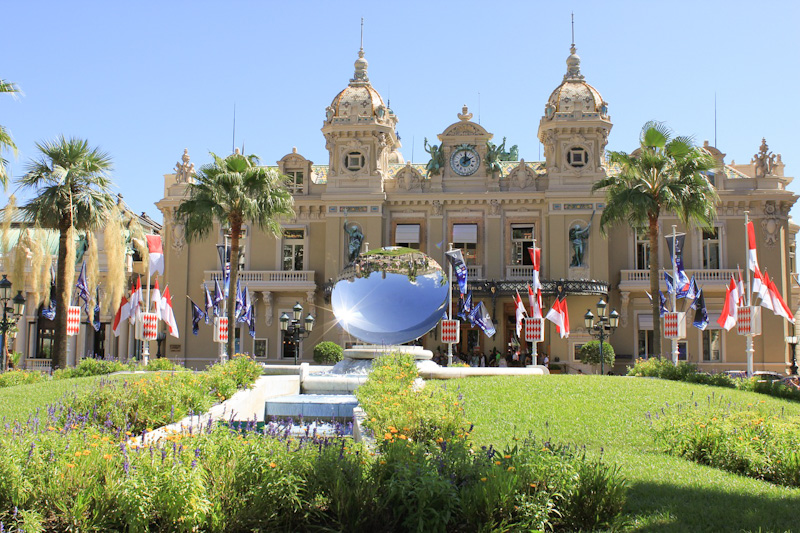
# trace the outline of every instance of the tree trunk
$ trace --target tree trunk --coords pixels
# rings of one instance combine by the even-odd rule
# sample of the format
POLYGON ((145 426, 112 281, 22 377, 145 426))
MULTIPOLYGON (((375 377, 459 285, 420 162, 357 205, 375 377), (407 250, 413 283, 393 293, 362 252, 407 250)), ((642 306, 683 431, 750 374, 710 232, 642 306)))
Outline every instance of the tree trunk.
POLYGON ((661 335, 660 312, 660 305, 658 252, 659 248, 658 221, 658 213, 649 215, 649 269, 650 289, 652 297, 653 340, 652 354, 661 356, 661 335))
POLYGON ((68 299, 69 287, 72 281, 70 273, 74 273, 74 265, 67 265, 69 229, 69 220, 65 218, 61 223, 59 241, 58 258, 56 282, 57 289, 56 304, 56 314, 54 322, 55 327, 52 359, 56 368, 66 368, 68 363, 67 356, 67 346, 68 342, 67 331, 67 319, 68 307, 70 303, 68 299))
POLYGON ((229 358, 233 356, 235 344, 235 331, 236 327, 235 318, 235 304, 237 288, 236 281, 238 279, 239 265, 238 261, 239 251, 239 240, 241 229, 241 217, 237 215, 231 215, 229 218, 231 234, 230 273, 229 291, 227 307, 228 327, 228 335, 227 350, 229 358))

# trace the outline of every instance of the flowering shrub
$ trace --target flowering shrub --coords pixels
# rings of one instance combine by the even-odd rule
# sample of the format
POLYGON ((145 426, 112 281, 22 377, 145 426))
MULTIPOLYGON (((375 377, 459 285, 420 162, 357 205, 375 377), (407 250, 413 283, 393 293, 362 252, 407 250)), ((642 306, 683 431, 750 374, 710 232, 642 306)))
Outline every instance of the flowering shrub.
POLYGON ((679 362, 677 366, 667 359, 655 358, 637 359, 633 367, 629 367, 627 376, 650 377, 731 388, 765 394, 776 397, 800 401, 800 390, 789 387, 778 381, 773 382, 760 380, 756 377, 745 379, 731 377, 726 374, 708 374, 699 371, 698 366, 690 363, 679 362))
POLYGON ((696 404, 688 406, 673 406, 662 416, 650 417, 658 442, 667 453, 732 472, 792 487, 800 487, 800 419, 770 410, 760 404, 743 406, 730 405, 704 406, 696 404))
POLYGON ((47 375, 37 371, 15 370, 10 370, 0 374, 0 388, 25 384, 37 383, 49 379, 47 375))
POLYGON ((53 379, 64 379, 109 374, 115 372, 126 370, 131 370, 131 367, 117 360, 105 360, 90 358, 84 358, 75 366, 53 371, 53 379))

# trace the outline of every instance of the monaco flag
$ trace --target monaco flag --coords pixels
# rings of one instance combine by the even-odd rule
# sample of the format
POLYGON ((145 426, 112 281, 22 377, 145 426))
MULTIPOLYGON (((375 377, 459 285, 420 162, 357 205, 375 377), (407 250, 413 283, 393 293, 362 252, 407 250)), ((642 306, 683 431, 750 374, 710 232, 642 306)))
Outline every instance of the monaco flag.
POLYGON ((175 318, 168 286, 165 288, 163 298, 161 299, 160 312, 160 316, 168 326, 170 335, 176 338, 179 338, 179 333, 176 320, 175 318))
POLYGON ((128 316, 129 319, 132 324, 135 322, 141 303, 143 299, 140 277, 137 277, 137 284, 132 292, 130 300, 130 312, 128 316))
POLYGON ((161 316, 162 304, 162 300, 161 293, 159 288, 158 279, 156 279, 154 288, 152 294, 151 298, 152 306, 152 311, 160 316, 161 316))
POLYGON ((116 338, 120 336, 121 330, 120 326, 124 320, 130 317, 131 313, 131 308, 130 303, 123 294, 120 306, 117 312, 116 312, 113 324, 113 332, 116 338))
POLYGON ((751 271, 758 272, 758 264, 756 248, 756 243, 754 226, 752 221, 747 222, 748 250, 748 267, 751 271))
MULTIPOLYGON (((769 277, 766 269, 762 275, 758 272, 756 273, 762 276, 758 279, 759 288, 756 292, 761 299, 760 305, 774 312, 772 301, 769 291, 769 277)), ((755 281, 754 286, 755 288, 755 281)))
POLYGON ((767 280, 769 293, 772 301, 773 309, 772 309, 775 314, 786 318, 789 322, 794 323, 795 321, 792 313, 787 304, 786 304, 773 280, 767 280))
POLYGON ((526 313, 524 305, 518 292, 517 292, 515 297, 516 315, 516 330, 517 338, 521 338, 520 336, 523 325, 523 318, 526 313))
POLYGON ((541 288, 540 275, 541 249, 535 248, 528 248, 529 253, 532 261, 532 286, 535 292, 541 288))
POLYGON ((561 294, 556 299, 551 309, 547 314, 545 318, 556 324, 559 333, 561 338, 568 338, 570 331, 568 311, 565 295, 561 294))
POLYGON ((728 332, 736 324, 736 315, 737 303, 739 298, 737 285, 735 280, 732 276, 726 291, 725 303, 717 323, 728 332))
POLYGON ((541 298, 541 290, 538 288, 535 292, 529 284, 528 289, 529 304, 531 311, 531 318, 542 318, 542 314, 541 309, 542 305, 541 298))
POLYGON ((149 254, 149 268, 151 272, 156 272, 160 275, 163 275, 165 266, 161 235, 146 235, 149 254))

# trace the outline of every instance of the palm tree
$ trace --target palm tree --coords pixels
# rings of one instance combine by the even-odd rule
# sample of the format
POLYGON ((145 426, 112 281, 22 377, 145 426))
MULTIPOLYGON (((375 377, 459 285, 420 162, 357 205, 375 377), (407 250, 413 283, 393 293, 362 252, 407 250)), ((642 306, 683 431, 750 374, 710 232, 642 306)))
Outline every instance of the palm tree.
MULTIPOLYGON (((239 243, 242 225, 246 223, 253 224, 275 236, 283 234, 279 217, 294 217, 293 198, 285 185, 286 178, 274 170, 258 166, 259 159, 256 155, 241 155, 238 151, 224 159, 211 152, 213 163, 202 166, 198 172, 193 183, 188 184, 188 197, 177 209, 177 219, 184 225, 186 241, 205 238, 213 228, 215 220, 231 231, 230 274, 230 287, 227 304, 229 331, 233 332, 235 307, 235 284, 238 277, 239 243)), ((227 346, 228 354, 233 354, 235 335, 229 334, 227 346)))
MULTIPOLYGON (((16 157, 17 152, 17 148, 9 132, 0 124, 0 153, 9 148, 16 157)), ((8 183, 8 171, 7 169, 8 161, 0 156, 0 182, 5 190, 8 183)), ((0 80, 0 93, 12 93, 12 97, 16 93, 20 92, 19 88, 14 83, 1 79, 0 80)))
POLYGON ((75 269, 75 243, 72 237, 74 231, 93 231, 102 227, 114 202, 110 189, 112 184, 108 174, 112 166, 110 156, 98 148, 90 148, 88 141, 61 136, 53 141, 35 144, 40 153, 38 158, 30 161, 26 173, 19 181, 24 187, 35 189, 35 198, 22 207, 28 218, 42 227, 60 231, 56 282, 57 290, 54 346, 53 358, 57 367, 64 368, 67 364, 67 313, 75 269))
POLYGON ((694 145, 691 138, 683 136, 673 136, 671 130, 661 122, 650 121, 643 126, 639 141, 641 147, 630 155, 624 152, 610 152, 609 157, 611 163, 619 166, 619 172, 595 183, 592 188, 593 192, 604 189, 606 193, 606 205, 600 221, 601 230, 604 234, 608 226, 621 223, 627 224, 634 228, 649 228, 649 261, 654 339, 653 353, 661 354, 661 326, 659 320, 659 307, 658 220, 662 212, 673 212, 685 223, 692 221, 703 227, 710 227, 716 216, 717 192, 703 173, 717 168, 717 162, 709 152, 694 145))

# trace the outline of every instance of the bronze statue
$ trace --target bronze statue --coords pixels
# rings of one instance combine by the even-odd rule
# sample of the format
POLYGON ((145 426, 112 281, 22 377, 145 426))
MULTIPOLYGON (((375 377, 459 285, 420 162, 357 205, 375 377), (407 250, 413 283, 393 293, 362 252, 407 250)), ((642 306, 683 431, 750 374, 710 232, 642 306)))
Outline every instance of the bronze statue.
POLYGON ((444 165, 444 156, 443 149, 437 145, 428 145, 427 137, 424 140, 424 148, 426 152, 430 154, 431 158, 426 166, 426 177, 439 174, 444 165))
POLYGON ((504 137, 500 146, 496 146, 493 142, 487 141, 486 145, 487 149, 485 160, 485 164, 488 172, 491 174, 498 171, 502 177, 502 166, 500 165, 501 157, 505 149, 506 138, 504 137))
POLYGON ((348 227, 347 214, 346 208, 344 211, 345 217, 344 226, 344 230, 347 234, 349 238, 348 243, 348 262, 351 263, 359 256, 364 236, 359 227, 355 224, 353 224, 348 227))
POLYGON ((569 230, 569 239, 572 245, 573 250, 573 254, 570 267, 580 267, 584 265, 586 242, 589 236, 592 222, 595 212, 593 211, 590 221, 586 228, 581 229, 579 225, 577 224, 569 230))

